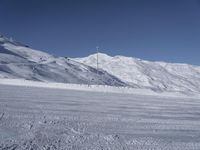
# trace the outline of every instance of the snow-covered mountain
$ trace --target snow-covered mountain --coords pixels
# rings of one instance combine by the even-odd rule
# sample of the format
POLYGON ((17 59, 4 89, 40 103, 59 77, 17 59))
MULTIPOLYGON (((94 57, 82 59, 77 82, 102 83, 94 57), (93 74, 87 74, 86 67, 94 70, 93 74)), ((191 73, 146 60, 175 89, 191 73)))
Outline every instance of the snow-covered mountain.
POLYGON ((114 76, 106 72, 107 71, 100 70, 97 76, 97 70, 94 68, 72 60, 68 58, 60 57, 56 57, 41 51, 34 50, 25 45, 0 35, 0 78, 20 78, 29 80, 33 80, 49 82, 77 83, 80 84, 99 84, 106 85, 125 86, 126 84, 114 76))
MULTIPOLYGON (((116 56, 112 57, 102 53, 99 53, 99 67, 111 74, 117 77, 123 81, 133 86, 140 88, 149 88, 155 91, 161 92, 164 91, 168 91, 188 93, 200 93, 200 66, 194 66, 187 64, 168 63, 164 62, 155 62, 147 61, 136 58, 120 56, 116 56)), ((74 58, 73 60, 86 64, 95 68, 96 64, 96 59, 98 55, 94 54, 87 57, 81 58, 74 58)))
POLYGON ((0 35, 0 78, 19 78, 28 80, 32 80, 48 82, 77 83, 80 84, 96 84, 120 86, 130 86, 138 88, 146 88, 151 89, 158 92, 166 91, 167 92, 171 92, 196 93, 200 93, 200 67, 186 64, 181 64, 161 62, 155 62, 147 61, 136 58, 120 56, 116 56, 112 57, 105 54, 99 53, 99 72, 97 75, 96 62, 96 54, 91 55, 87 57, 81 58, 77 58, 57 57, 41 51, 34 50, 25 45, 0 35))

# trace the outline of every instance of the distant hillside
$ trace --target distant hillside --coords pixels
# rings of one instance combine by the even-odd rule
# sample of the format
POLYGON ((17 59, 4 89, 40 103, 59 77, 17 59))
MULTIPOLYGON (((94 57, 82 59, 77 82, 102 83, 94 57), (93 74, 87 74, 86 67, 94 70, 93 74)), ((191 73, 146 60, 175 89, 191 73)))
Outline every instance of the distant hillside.
MULTIPOLYGON (((149 88, 153 90, 158 92, 167 91, 176 91, 186 93, 200 93, 200 66, 194 66, 186 64, 181 64, 161 62, 155 62, 147 61, 136 58, 129 57, 119 56, 112 57, 105 54, 99 53, 99 67, 111 74, 117 77, 128 84, 140 88, 149 88)), ((87 57, 81 58, 74 58, 73 60, 77 61, 90 66, 96 66, 96 53, 87 57)))
POLYGON ((0 78, 21 78, 29 80, 34 80, 48 82, 60 82, 67 83, 90 84, 99 84, 104 85, 123 86, 127 85, 116 77, 102 70, 99 71, 99 74, 97 74, 97 70, 94 68, 67 58, 61 57, 56 57, 46 53, 29 48, 28 46, 7 38, 1 35, 0 38, 0 78))

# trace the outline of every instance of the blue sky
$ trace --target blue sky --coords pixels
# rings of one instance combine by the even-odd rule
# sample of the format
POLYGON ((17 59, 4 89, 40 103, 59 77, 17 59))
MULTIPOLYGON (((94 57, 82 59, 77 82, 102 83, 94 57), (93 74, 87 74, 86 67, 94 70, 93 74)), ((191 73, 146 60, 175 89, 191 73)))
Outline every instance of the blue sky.
POLYGON ((200 0, 1 0, 0 9, 0 33, 13 38, 30 46, 35 49, 42 50, 58 56, 83 57, 95 52, 95 47, 100 45, 100 51, 112 55, 121 55, 137 57, 142 59, 195 64, 200 66, 200 0))

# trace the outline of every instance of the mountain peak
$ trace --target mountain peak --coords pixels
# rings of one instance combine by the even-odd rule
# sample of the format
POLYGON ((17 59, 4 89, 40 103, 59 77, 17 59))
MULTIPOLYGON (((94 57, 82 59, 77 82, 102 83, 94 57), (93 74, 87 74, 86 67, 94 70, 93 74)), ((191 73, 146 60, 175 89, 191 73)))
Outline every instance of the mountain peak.
POLYGON ((6 37, 0 34, 0 42, 5 42, 10 40, 6 37))
POLYGON ((11 44, 17 46, 30 47, 28 45, 22 44, 22 43, 15 40, 11 37, 7 37, 1 34, 0 35, 0 41, 1 43, 0 44, 7 44, 5 43, 11 44))
POLYGON ((97 54, 98 54, 98 57, 101 58, 112 58, 112 56, 110 56, 107 54, 99 52, 100 53, 96 53, 90 55, 87 57, 97 57, 97 54))
MULTIPOLYGON (((196 92, 200 92, 199 88, 200 84, 200 67, 190 65, 182 64, 175 64, 160 62, 154 62, 142 60, 137 58, 121 56, 118 55, 113 57, 109 56, 106 54, 100 54, 98 63, 100 68, 115 76, 126 83, 135 86, 142 88, 149 88, 153 90, 160 91, 173 91, 185 92, 189 91, 196 92)), ((94 54, 84 58, 75 58, 76 61, 83 63, 87 65, 95 67, 96 65, 96 54, 94 54)))

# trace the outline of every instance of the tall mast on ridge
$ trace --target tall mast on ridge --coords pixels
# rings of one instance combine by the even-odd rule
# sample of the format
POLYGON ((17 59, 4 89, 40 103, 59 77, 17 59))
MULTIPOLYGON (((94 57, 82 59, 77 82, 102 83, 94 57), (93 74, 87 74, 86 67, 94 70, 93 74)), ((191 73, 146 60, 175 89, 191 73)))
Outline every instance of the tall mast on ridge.
POLYGON ((97 76, 99 73, 99 56, 98 55, 99 51, 99 47, 97 45, 96 49, 97 53, 97 69, 96 67, 97 71, 97 76))

